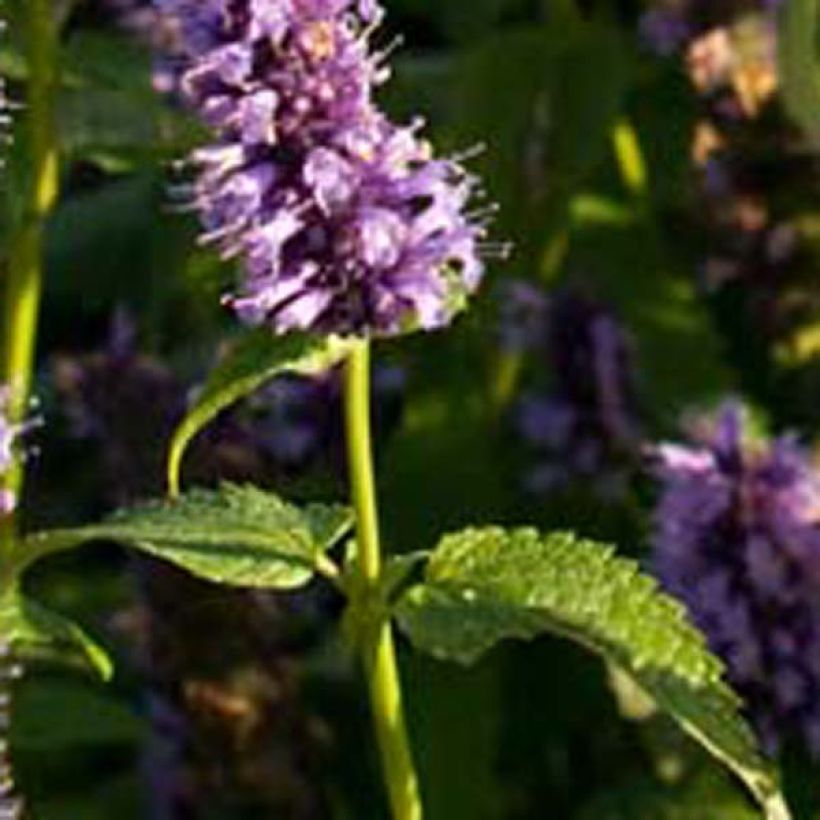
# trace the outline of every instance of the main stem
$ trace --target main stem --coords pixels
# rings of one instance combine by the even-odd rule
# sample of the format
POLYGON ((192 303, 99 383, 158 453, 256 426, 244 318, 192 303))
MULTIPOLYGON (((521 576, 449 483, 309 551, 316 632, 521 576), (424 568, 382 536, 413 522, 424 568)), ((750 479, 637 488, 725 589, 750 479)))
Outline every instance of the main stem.
MULTIPOLYGON (((52 0, 27 0, 28 7, 22 16, 25 31, 28 78, 25 114, 24 144, 27 150, 27 175, 23 205, 13 230, 5 288, 3 336, 0 348, 0 365, 3 381, 10 389, 9 420, 13 423, 21 423, 28 412, 34 365, 43 276, 43 239, 45 222, 57 198, 59 187, 59 162, 53 102, 57 77, 57 33, 52 0)), ((14 549, 17 533, 17 523, 14 516, 6 516, 0 525, 0 543, 6 556, 14 549)), ((13 467, 2 479, 2 485, 19 497, 24 479, 23 458, 19 456, 13 467)))
MULTIPOLYGON (((371 707, 384 775, 394 820, 422 820, 422 806, 404 718, 401 689, 391 623, 386 620, 367 628, 362 638, 362 658, 369 688, 371 707)), ((345 366, 345 394, 346 432, 351 489, 357 524, 357 540, 359 567, 366 593, 376 594, 381 575, 382 565, 372 451, 370 384, 370 344, 362 339, 350 353, 345 366)))

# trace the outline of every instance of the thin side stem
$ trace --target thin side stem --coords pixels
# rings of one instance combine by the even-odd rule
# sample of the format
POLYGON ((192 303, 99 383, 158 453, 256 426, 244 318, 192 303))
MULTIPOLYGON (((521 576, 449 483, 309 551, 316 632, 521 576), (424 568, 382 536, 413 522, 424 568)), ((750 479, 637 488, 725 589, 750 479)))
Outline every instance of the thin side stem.
POLYGON ((624 187, 639 201, 645 200, 649 193, 649 184, 647 167, 638 134, 633 124, 629 119, 622 117, 614 124, 611 134, 611 142, 619 171, 624 187))
MULTIPOLYGON (((390 621, 380 621, 362 635, 362 659, 369 689, 372 713, 393 820, 422 820, 422 805, 404 718, 400 681, 390 621)), ((370 342, 362 340, 350 353, 345 368, 345 393, 346 433, 352 498, 356 516, 359 566, 366 594, 375 593, 380 579, 382 565, 372 451, 370 392, 370 342)))
MULTIPOLYGON (((7 277, 5 282, 3 335, 0 349, 0 368, 3 380, 11 390, 9 416, 12 423, 22 423, 28 411, 34 365, 43 276, 43 239, 45 222, 57 199, 59 188, 59 153, 54 120, 54 95, 57 78, 57 32, 51 0, 27 0, 28 6, 23 18, 29 76, 26 99, 24 137, 27 150, 27 179, 22 210, 12 234, 7 277)), ((23 458, 19 456, 14 466, 2 480, 3 487, 19 497, 24 481, 23 458)), ((2 523, 2 546, 7 555, 13 548, 17 532, 16 519, 9 515, 2 523)))

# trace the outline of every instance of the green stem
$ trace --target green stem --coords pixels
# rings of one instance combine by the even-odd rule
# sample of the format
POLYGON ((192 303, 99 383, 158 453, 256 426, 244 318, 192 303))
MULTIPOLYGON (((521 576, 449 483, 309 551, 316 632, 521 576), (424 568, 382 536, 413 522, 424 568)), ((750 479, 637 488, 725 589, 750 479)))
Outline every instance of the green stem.
MULTIPOLYGON (((363 632, 361 652, 370 694, 371 707, 387 790, 394 820, 422 820, 422 806, 404 718, 400 683, 391 623, 381 619, 363 632)), ((359 566, 365 595, 377 595, 382 568, 372 450, 370 392, 370 344, 363 339, 350 353, 345 368, 345 393, 346 431, 351 489, 357 524, 357 541, 359 566)))
POLYGON ((647 198, 649 193, 648 171, 638 134, 632 122, 625 117, 621 117, 614 125, 611 132, 611 143, 623 185, 635 199, 641 202, 647 198))
MULTIPOLYGON (((34 364, 43 275, 43 242, 45 222, 57 199, 59 188, 59 161, 53 102, 57 76, 57 32, 51 0, 27 0, 27 9, 23 15, 29 76, 26 99, 25 134, 27 179, 22 209, 11 238, 5 293, 3 336, 0 348, 0 368, 2 379, 11 389, 9 418, 12 423, 22 423, 28 412, 34 364)), ((2 479, 3 486, 19 497, 24 481, 23 457, 18 455, 14 466, 2 479)), ((17 532, 15 516, 8 516, 2 523, 0 542, 6 555, 13 550, 17 532)))

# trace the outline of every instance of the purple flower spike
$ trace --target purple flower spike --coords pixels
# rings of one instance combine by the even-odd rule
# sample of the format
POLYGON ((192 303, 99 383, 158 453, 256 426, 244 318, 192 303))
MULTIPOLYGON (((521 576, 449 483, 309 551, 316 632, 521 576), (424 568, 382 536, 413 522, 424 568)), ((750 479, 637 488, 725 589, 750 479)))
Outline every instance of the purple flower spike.
POLYGON ((245 273, 238 291, 224 300, 246 324, 270 326, 274 331, 311 330, 325 333, 392 335, 414 328, 433 329, 447 324, 481 282, 484 256, 495 249, 482 243, 486 228, 480 216, 466 212, 478 184, 456 159, 436 159, 420 134, 422 122, 403 127, 390 122, 373 103, 374 89, 386 80, 385 55, 370 52, 368 38, 383 16, 376 0, 156 0, 159 8, 178 22, 187 64, 180 86, 188 102, 215 132, 218 142, 193 154, 199 173, 192 192, 205 229, 203 242, 216 245, 226 258, 239 257, 245 273))
POLYGON ((655 472, 663 489, 654 517, 655 569, 666 588, 684 601, 715 652, 725 659, 730 679, 746 701, 748 711, 768 751, 775 752, 786 734, 801 733, 813 755, 820 755, 820 523, 820 477, 791 437, 783 437, 768 443, 749 441, 744 411, 737 403, 726 403, 714 419, 702 420, 692 427, 690 446, 664 445, 656 448, 655 472))
POLYGON ((537 460, 524 482, 533 493, 546 495, 575 487, 587 490, 606 504, 625 500, 641 440, 632 339, 614 315, 603 305, 574 290, 559 291, 549 296, 526 282, 511 282, 503 292, 500 328, 501 343, 509 352, 534 353, 550 376, 548 388, 525 394, 517 403, 515 417, 517 432, 537 460))

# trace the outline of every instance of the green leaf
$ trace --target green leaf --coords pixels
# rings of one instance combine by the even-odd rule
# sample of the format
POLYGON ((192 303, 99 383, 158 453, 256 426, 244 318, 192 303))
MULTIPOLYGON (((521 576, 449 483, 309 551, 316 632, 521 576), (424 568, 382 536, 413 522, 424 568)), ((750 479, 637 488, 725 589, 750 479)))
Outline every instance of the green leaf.
POLYGON ((113 665, 107 653, 75 623, 45 608, 15 591, 8 591, 0 599, 0 633, 21 660, 39 662, 62 664, 95 674, 106 681, 112 679, 113 665))
POLYGON ((791 0, 781 9, 778 43, 778 56, 781 79, 782 97, 787 111, 797 124, 801 127, 812 142, 820 141, 820 66, 818 62, 818 28, 820 24, 820 3, 816 0, 791 0))
POLYGON ((711 768, 697 773, 677 785, 667 785, 648 778, 631 778, 627 783, 611 786, 603 793, 588 801, 579 813, 578 820, 704 820, 707 816, 725 820, 755 820, 760 816, 745 799, 743 794, 711 768))
POLYGON ((636 341, 638 362, 645 377, 641 382, 642 393, 658 421, 671 429, 687 406, 703 403, 725 393, 736 378, 726 363, 722 343, 703 304, 699 300, 691 272, 682 265, 676 248, 666 246, 665 241, 653 225, 641 221, 639 211, 635 209, 632 224, 622 202, 607 197, 580 195, 574 198, 571 206, 572 244, 567 260, 567 270, 585 272, 580 276, 570 275, 565 281, 588 289, 614 309, 636 341), (697 358, 690 355, 693 348, 698 350, 697 358))
POLYGON ((167 470, 168 485, 172 495, 178 494, 182 459, 190 441, 222 411, 240 399, 249 395, 275 376, 288 372, 306 375, 318 374, 332 367, 344 358, 355 342, 336 338, 322 338, 299 334, 276 336, 268 329, 259 329, 251 332, 241 338, 212 373, 195 403, 177 429, 170 445, 167 470))
POLYGON ((146 816, 149 809, 144 804, 148 802, 144 780, 135 764, 127 774, 118 774, 112 777, 95 778, 92 783, 75 785, 75 789, 70 792, 57 795, 49 794, 41 798, 27 794, 27 807, 33 817, 42 820, 109 820, 113 817, 132 818, 146 816))
POLYGON ((765 807, 770 820, 788 818, 773 766, 759 754, 754 736, 739 714, 739 699, 723 681, 721 662, 709 653, 699 632, 688 622, 681 605, 658 590, 654 580, 640 573, 636 563, 614 556, 612 549, 565 534, 543 536, 531 529, 508 531, 497 528, 472 529, 444 538, 428 564, 425 582, 410 589, 398 604, 397 616, 415 644, 440 658, 470 663, 503 638, 530 638, 547 631, 573 639, 626 670, 653 699, 716 757, 731 767, 765 807))
POLYGON ((26 539, 30 560, 92 540, 110 540, 128 544, 179 566, 197 576, 215 582, 245 587, 291 589, 306 584, 317 570, 333 576, 336 570, 324 553, 351 527, 352 515, 345 507, 310 505, 301 509, 255 487, 225 484, 218 491, 196 489, 173 501, 157 502, 118 513, 106 522, 78 529, 46 532, 26 539))
POLYGON ((503 30, 462 54, 454 67, 450 108, 451 128, 458 145, 481 139, 493 148, 475 162, 501 212, 493 234, 513 241, 517 250, 505 269, 527 276, 542 263, 545 255, 565 226, 565 212, 570 197, 608 157, 609 130, 621 111, 633 72, 632 58, 626 44, 613 27, 588 21, 577 26, 548 26, 503 30))
MULTIPOLYGON (((55 117, 62 150, 73 159, 90 159, 115 169, 124 169, 134 164, 134 160, 151 161, 182 156, 202 141, 203 128, 182 110, 167 103, 152 86, 151 53, 126 33, 73 28, 62 47, 60 81, 55 94, 55 117)), ((28 78, 28 69, 24 54, 4 38, 0 52, 0 68, 5 76, 21 82, 28 78)))
POLYGON ((146 721, 133 712, 124 700, 113 695, 108 687, 90 686, 79 679, 59 676, 33 676, 24 681, 15 693, 14 718, 12 725, 12 744, 16 751, 34 754, 96 746, 134 746, 143 740, 147 730, 146 721), (88 720, 88 715, 94 715, 94 720, 88 720))

